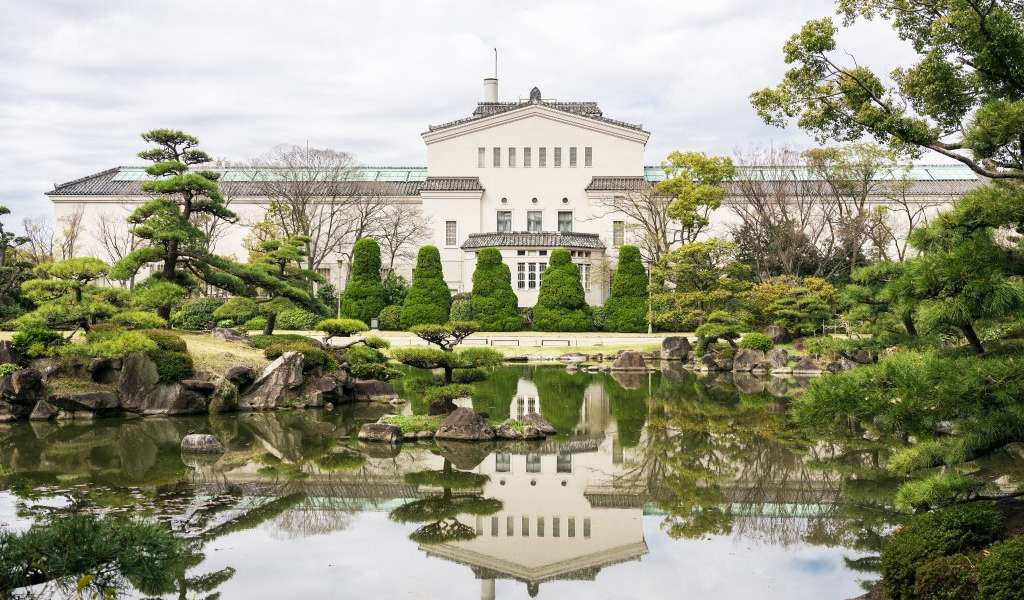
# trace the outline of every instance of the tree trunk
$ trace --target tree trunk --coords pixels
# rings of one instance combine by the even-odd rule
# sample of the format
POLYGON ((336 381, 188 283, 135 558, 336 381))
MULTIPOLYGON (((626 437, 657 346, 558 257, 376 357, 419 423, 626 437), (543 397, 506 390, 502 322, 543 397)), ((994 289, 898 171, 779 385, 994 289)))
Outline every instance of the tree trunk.
POLYGON ((268 314, 266 318, 266 322, 263 331, 263 335, 272 335, 276 324, 277 312, 273 312, 268 314))
POLYGON ((444 369, 444 376, 445 384, 453 384, 453 368, 445 366, 444 369))
POLYGON ((965 336, 972 347, 978 354, 984 353, 984 348, 980 339, 974 329, 971 323, 966 323, 960 327, 965 336))
POLYGON ((912 317, 913 316, 907 315, 903 316, 902 321, 905 328, 908 334, 913 337, 917 337, 918 333, 912 317))

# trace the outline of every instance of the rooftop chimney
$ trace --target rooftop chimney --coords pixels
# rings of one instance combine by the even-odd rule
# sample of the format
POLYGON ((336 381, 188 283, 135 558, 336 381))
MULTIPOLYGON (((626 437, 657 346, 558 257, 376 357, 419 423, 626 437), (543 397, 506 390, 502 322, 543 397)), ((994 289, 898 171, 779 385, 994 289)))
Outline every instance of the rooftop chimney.
POLYGON ((498 102, 498 78, 484 78, 484 102, 489 103, 494 103, 498 102))

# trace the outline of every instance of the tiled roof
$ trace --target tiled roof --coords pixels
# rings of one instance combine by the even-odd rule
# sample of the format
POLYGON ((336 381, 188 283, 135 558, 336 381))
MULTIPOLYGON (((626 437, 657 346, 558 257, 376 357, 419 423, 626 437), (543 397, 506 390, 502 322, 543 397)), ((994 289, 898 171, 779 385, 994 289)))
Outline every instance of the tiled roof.
MULTIPOLYGON (((322 181, 318 182, 324 196, 363 196, 404 197, 417 195, 425 177, 425 169, 413 167, 367 167, 345 174, 348 179, 336 181, 322 181)), ((150 178, 142 167, 115 167, 78 179, 55 186, 48 196, 149 196, 141 190, 141 184, 150 178)), ((204 167, 205 169, 221 173, 220 186, 223 193, 229 196, 259 197, 266 194, 265 181, 301 181, 293 172, 284 177, 281 170, 246 167, 204 167)))
POLYGON ((531 106, 542 106, 564 112, 618 126, 644 132, 642 125, 625 122, 605 117, 596 102, 564 102, 540 99, 540 91, 534 88, 530 99, 513 102, 480 102, 470 117, 463 118, 438 125, 430 125, 428 131, 432 132, 450 128, 496 115, 531 106))
POLYGON ((478 177, 429 177, 421 184, 420 191, 483 191, 483 188, 478 177))
POLYGON ((486 233, 471 234, 461 247, 465 250, 469 250, 490 247, 554 247, 597 249, 605 249, 604 245, 597 234, 573 232, 569 233, 549 232, 536 233, 522 232, 509 232, 505 233, 492 232, 486 233))
POLYGON ((641 176, 629 177, 631 176, 617 177, 611 177, 601 176, 599 177, 593 177, 591 181, 585 188, 586 191, 643 191, 651 188, 651 183, 641 176))

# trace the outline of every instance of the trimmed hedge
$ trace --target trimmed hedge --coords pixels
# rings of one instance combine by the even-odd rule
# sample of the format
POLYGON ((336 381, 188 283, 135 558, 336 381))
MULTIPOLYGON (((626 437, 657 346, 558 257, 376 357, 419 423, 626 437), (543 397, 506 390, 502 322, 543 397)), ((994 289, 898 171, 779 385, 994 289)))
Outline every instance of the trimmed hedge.
POLYGON ((379 243, 370 238, 363 238, 354 243, 353 252, 352 277, 345 288, 340 311, 341 316, 356 319, 368 323, 379 314, 385 305, 384 290, 380 276, 381 264, 379 243))
POLYGON ((737 344, 740 348, 761 350, 765 352, 771 350, 774 346, 774 342, 767 336, 761 333, 753 332, 744 335, 737 344))
POLYGON ((304 356, 303 370, 308 372, 315 369, 329 371, 337 368, 337 364, 328 352, 314 342, 310 341, 284 341, 271 344, 264 351, 265 357, 272 360, 276 359, 287 352, 299 352, 304 356))
POLYGON ((139 329, 160 328, 168 326, 168 322, 154 312, 141 311, 127 311, 116 314, 111 318, 111 322, 132 329, 139 329))
POLYGON ((367 325, 361 321, 353 319, 323 319, 315 327, 316 330, 326 333, 328 338, 335 337, 348 337, 354 333, 368 331, 367 325))
POLYGON ((213 316, 219 320, 230 320, 235 324, 242 324, 258 315, 259 311, 259 307, 255 301, 249 298, 240 296, 236 296, 231 298, 213 312, 213 316))
POLYGON ((508 266, 502 262, 501 253, 497 248, 489 247, 479 251, 473 277, 473 286, 471 298, 471 313, 483 331, 519 331, 522 327, 522 319, 518 313, 518 299, 511 285, 511 272, 508 266))
POLYGON ((647 332, 648 290, 648 278, 642 262, 639 249, 635 246, 625 245, 620 248, 617 269, 614 275, 611 294, 603 306, 603 322, 605 330, 617 332, 647 332))
POLYGON ((180 309, 171 314, 171 323, 174 328, 189 330, 209 330, 216 326, 217 319, 213 313, 218 308, 226 302, 223 298, 200 297, 187 300, 182 304, 180 309))
POLYGON ((403 302, 401 313, 401 324, 404 329, 423 324, 442 324, 448 321, 452 300, 449 288, 444 280, 439 251, 436 247, 428 245, 420 248, 417 258, 417 263, 413 273, 412 284, 403 302))
POLYGON ((977 596, 977 574, 974 566, 970 559, 962 554, 950 555, 929 560, 917 569, 915 590, 918 600, 974 600, 977 596))
POLYGON ((182 337, 170 331, 159 329, 148 329, 140 332, 157 344, 157 348, 146 353, 156 363, 160 381, 168 383, 190 378, 194 373, 194 362, 187 350, 187 345, 182 337))
POLYGON ((321 315, 301 308, 290 308, 282 311, 278 313, 275 326, 279 329, 290 330, 309 331, 314 330, 319 322, 323 319, 321 315))
POLYGON ((395 305, 390 305, 382 309, 378 317, 378 328, 383 331, 396 331, 401 329, 401 306, 395 305))
POLYGON ((533 328, 540 331, 579 332, 592 330, 593 322, 590 308, 586 303, 578 269, 572 262, 570 252, 562 247, 551 251, 549 264, 545 271, 540 289, 537 303, 533 310, 533 328))
POLYGON ((1024 570, 1024 537, 1017 537, 991 546, 988 555, 983 558, 979 566, 978 580, 979 586, 979 597, 984 600, 1021 600, 1024 596, 1024 586, 1021 581, 1024 570))
POLYGON ((263 335, 255 335, 250 337, 250 341, 253 346, 259 349, 265 349, 273 344, 281 342, 290 342, 294 341, 307 343, 318 344, 319 342, 307 336, 299 334, 281 334, 263 335))

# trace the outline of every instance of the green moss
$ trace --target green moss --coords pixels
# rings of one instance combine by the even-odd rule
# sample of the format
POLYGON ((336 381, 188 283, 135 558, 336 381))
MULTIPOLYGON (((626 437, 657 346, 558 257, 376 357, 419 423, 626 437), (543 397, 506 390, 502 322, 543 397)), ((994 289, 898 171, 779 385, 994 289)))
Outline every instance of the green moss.
POLYGON ((404 435, 424 431, 436 432, 442 420, 440 416, 414 415, 392 415, 383 417, 383 422, 391 425, 395 425, 399 427, 404 435))

